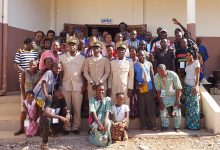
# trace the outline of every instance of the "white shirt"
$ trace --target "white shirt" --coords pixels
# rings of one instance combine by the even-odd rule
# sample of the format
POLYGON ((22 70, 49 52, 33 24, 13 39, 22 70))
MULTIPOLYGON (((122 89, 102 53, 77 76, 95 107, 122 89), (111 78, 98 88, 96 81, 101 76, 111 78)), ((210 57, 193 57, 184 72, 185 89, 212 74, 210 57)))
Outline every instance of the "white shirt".
POLYGON ((151 46, 151 42, 149 43, 147 43, 147 52, 150 53, 151 53, 151 48, 150 50, 151 46))
MULTIPOLYGON (((151 52, 155 52, 154 51, 156 48, 159 49, 161 48, 160 41, 161 43, 160 39, 159 41, 155 42, 152 47, 151 52)), ((167 40, 167 45, 168 49, 174 49, 174 47, 173 43, 169 40, 167 40)))
POLYGON ((185 80, 185 84, 192 86, 196 85, 195 84, 196 78, 196 73, 195 69, 201 66, 200 65, 200 64, 198 60, 196 60, 191 64, 189 66, 188 62, 187 62, 185 70, 186 74, 185 80))
POLYGON ((41 85, 43 80, 46 81, 46 89, 48 93, 48 94, 52 94, 50 93, 54 91, 53 90, 54 86, 58 83, 58 76, 55 77, 52 71, 50 70, 48 70, 42 77, 33 90, 33 93, 34 91, 36 97, 42 97, 42 98, 44 97, 43 92, 42 88, 41 90, 41 85))
MULTIPOLYGON (((106 46, 109 44, 105 43, 104 43, 102 47, 102 51, 101 49, 102 53, 101 51, 102 56, 106 57, 107 55, 107 53, 106 46)), ((112 41, 110 44, 114 46, 115 46, 115 43, 112 41)))
POLYGON ((112 108, 112 112, 115 118, 115 121, 119 122, 125 119, 125 112, 129 112, 130 110, 128 106, 129 105, 123 104, 119 107, 116 107, 116 105, 113 105, 112 108))
POLYGON ((130 41, 132 40, 130 39, 123 41, 129 46, 135 47, 137 50, 139 47, 139 45, 140 41, 136 39, 134 41, 130 41))

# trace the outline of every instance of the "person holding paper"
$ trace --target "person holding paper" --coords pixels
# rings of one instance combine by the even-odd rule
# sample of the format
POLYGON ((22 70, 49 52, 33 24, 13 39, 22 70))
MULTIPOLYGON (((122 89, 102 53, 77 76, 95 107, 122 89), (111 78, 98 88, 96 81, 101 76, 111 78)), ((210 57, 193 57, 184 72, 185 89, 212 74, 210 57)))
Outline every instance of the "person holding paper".
POLYGON ((180 41, 180 49, 175 52, 176 58, 175 57, 176 63, 176 71, 181 81, 182 84, 185 76, 185 69, 187 60, 186 55, 186 53, 188 48, 187 44, 188 45, 187 39, 186 38, 182 38, 180 41))
POLYGON ((57 135, 55 134, 59 131, 63 131, 64 136, 69 134, 69 131, 67 131, 67 126, 69 126, 70 122, 71 116, 67 107, 65 99, 58 85, 55 85, 54 88, 54 94, 52 99, 47 99, 45 102, 43 116, 40 120, 40 130, 42 131, 42 135, 43 139, 42 149, 44 149, 48 148, 48 144, 47 146, 48 140, 48 138, 50 131, 52 135, 57 135))
POLYGON ((180 101, 181 92, 182 88, 180 80, 178 76, 175 72, 167 70, 166 71, 166 67, 164 64, 160 64, 157 68, 157 73, 154 78, 154 82, 157 93, 157 96, 159 100, 160 110, 160 115, 162 123, 162 126, 161 131, 163 132, 168 130, 169 124, 169 117, 170 117, 166 108, 172 106, 173 108, 172 117, 173 115, 174 121, 174 127, 176 132, 178 132, 181 125, 181 113, 180 104, 179 99, 180 101))
POLYGON ((142 130, 149 129, 156 130, 156 124, 155 105, 155 101, 153 97, 153 81, 154 73, 152 63, 146 60, 145 58, 145 54, 144 50, 139 50, 138 53, 138 61, 134 64, 135 80, 136 85, 138 102, 139 116, 141 124, 141 128, 142 130))

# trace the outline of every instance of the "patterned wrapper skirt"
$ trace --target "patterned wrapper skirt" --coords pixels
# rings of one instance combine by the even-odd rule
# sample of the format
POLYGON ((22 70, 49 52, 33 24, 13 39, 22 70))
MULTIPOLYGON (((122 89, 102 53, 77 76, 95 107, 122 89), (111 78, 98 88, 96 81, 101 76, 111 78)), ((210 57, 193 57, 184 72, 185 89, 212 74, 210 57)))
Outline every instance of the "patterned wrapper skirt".
POLYGON ((117 141, 124 141, 128 139, 128 135, 127 130, 128 132, 127 128, 128 130, 128 121, 127 121, 123 123, 121 122, 115 122, 117 123, 112 122, 111 129, 111 134, 112 140, 117 141), (124 126, 121 126, 122 125, 124 126))
POLYGON ((98 128, 98 124, 94 123, 90 125, 89 137, 88 138, 89 142, 94 145, 102 147, 105 147, 111 144, 112 142, 111 133, 110 131, 111 127, 111 123, 109 119, 108 123, 107 127, 108 125, 108 127, 107 131, 99 131, 98 128))
POLYGON ((132 95, 130 99, 130 109, 129 116, 131 119, 138 118, 139 117, 138 106, 138 102, 137 98, 136 89, 132 91, 132 95))
POLYGON ((185 101, 186 113, 186 126, 188 129, 192 129, 196 130, 200 129, 200 120, 199 99, 198 92, 196 92, 193 96, 192 93, 194 87, 192 86, 190 86, 186 84, 185 83, 184 88, 185 101))

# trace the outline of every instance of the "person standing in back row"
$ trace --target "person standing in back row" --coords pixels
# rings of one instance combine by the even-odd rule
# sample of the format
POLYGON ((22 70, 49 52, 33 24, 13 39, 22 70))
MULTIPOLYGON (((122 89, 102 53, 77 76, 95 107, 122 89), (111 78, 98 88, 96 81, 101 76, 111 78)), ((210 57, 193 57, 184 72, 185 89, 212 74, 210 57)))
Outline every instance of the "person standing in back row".
POLYGON ((200 38, 196 38, 196 43, 198 47, 198 52, 201 56, 203 61, 202 60, 203 63, 201 65, 200 80, 201 82, 205 77, 205 73, 204 75, 205 67, 205 62, 207 61, 209 57, 208 50, 204 44, 202 43, 202 39, 200 38))
POLYGON ((131 97, 132 93, 133 86, 134 82, 134 75, 133 62, 130 60, 125 58, 125 52, 127 48, 126 44, 123 42, 121 41, 116 44, 116 45, 118 56, 118 58, 111 61, 111 73, 108 81, 109 81, 108 85, 109 91, 110 92, 108 92, 111 97, 113 105, 114 104, 116 104, 116 94, 119 92, 124 92, 125 94, 125 104, 129 105, 129 97, 131 97))
POLYGON ((78 51, 78 47, 79 41, 76 37, 72 36, 68 36, 66 42, 67 40, 67 49, 65 53, 59 56, 59 61, 62 63, 63 67, 63 72, 62 83, 63 84, 59 85, 63 87, 63 93, 66 100, 68 110, 71 110, 71 112, 74 112, 74 116, 73 121, 74 122, 73 127, 73 133, 76 134, 80 134, 80 131, 79 131, 81 123, 81 108, 83 97, 82 93, 83 89, 83 81, 82 74, 85 61, 85 57, 81 55, 78 51))
POLYGON ((167 39, 162 39, 160 42, 161 48, 157 51, 156 51, 154 59, 155 59, 156 68, 159 64, 164 64, 166 66, 167 70, 169 70, 174 71, 175 67, 175 55, 173 51, 173 49, 168 49, 167 44, 168 40, 167 42, 167 39))
POLYGON ((92 46, 93 52, 94 55, 86 59, 84 68, 83 73, 84 71, 84 76, 86 79, 88 83, 88 98, 94 97, 96 94, 96 86, 101 83, 104 85, 105 89, 107 89, 107 79, 110 73, 110 62, 108 59, 108 58, 102 56, 100 52, 101 52, 101 43, 98 41, 94 42, 93 42, 91 46, 92 46))
POLYGON ((146 60, 145 57, 145 51, 143 50, 139 50, 138 55, 138 60, 134 65, 135 77, 137 93, 138 103, 139 112, 139 116, 141 124, 141 129, 143 130, 148 129, 157 130, 156 125, 155 106, 155 101, 153 97, 153 80, 154 74, 153 67, 152 63, 146 60))
POLYGON ((136 49, 140 48, 139 47, 139 43, 141 42, 137 39, 137 31, 136 30, 132 30, 130 33, 130 38, 126 40, 125 41, 125 42, 128 46, 128 48, 133 47, 136 49))

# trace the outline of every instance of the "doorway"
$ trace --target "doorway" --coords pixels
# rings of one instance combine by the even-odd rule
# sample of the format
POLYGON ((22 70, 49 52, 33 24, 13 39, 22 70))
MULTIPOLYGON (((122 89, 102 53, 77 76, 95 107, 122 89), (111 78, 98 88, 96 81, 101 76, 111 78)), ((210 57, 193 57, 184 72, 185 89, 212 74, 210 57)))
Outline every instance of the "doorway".
POLYGON ((118 25, 86 25, 88 29, 88 36, 92 36, 91 35, 92 28, 97 28, 100 34, 101 34, 105 31, 106 31, 110 34, 112 35, 112 39, 114 39, 117 32, 118 33, 119 32, 118 25))
MULTIPOLYGON (((84 37, 89 37, 91 34, 91 29, 94 28, 98 28, 99 32, 102 33, 105 31, 107 31, 112 35, 112 39, 114 39, 117 32, 118 34, 119 30, 118 25, 108 25, 92 24, 71 24, 65 23, 64 26, 65 29, 65 26, 73 25, 75 31, 76 28, 80 29, 83 34, 86 36, 84 37)), ((138 35, 140 35, 141 28, 144 27, 147 29, 147 24, 142 24, 140 25, 128 25, 128 29, 130 32, 133 28, 134 29, 136 30, 138 35)))

